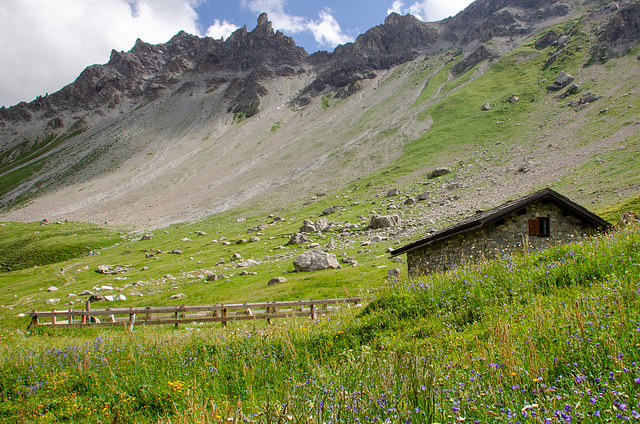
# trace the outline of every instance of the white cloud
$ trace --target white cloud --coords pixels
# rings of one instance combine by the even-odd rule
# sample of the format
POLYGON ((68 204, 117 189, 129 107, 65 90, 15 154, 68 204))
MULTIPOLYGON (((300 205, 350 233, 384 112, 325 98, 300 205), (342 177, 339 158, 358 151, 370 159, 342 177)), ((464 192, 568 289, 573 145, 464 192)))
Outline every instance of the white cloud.
POLYGON ((197 14, 194 9, 200 0, 55 0, 17 0, 0 2, 0 101, 0 105, 10 106, 19 102, 33 100, 36 96, 54 92, 73 81, 88 64, 107 62, 112 48, 119 50, 130 50, 138 37, 149 43, 164 43, 180 30, 197 34, 197 14))
POLYGON ((308 25, 314 36, 314 39, 321 45, 334 46, 352 41, 352 39, 341 32, 340 26, 336 20, 331 14, 329 10, 324 10, 319 13, 320 21, 318 22, 310 22, 308 25))
POLYGON ((215 19, 213 23, 207 30, 205 35, 212 38, 217 39, 223 38, 224 39, 228 38, 231 34, 233 32, 239 28, 237 26, 225 20, 221 22, 219 20, 215 19))
POLYGON ((425 0, 413 2, 410 6, 406 7, 402 1, 398 0, 394 0, 391 7, 387 11, 388 15, 393 12, 401 14, 405 14, 409 13, 413 15, 417 18, 423 21, 435 21, 443 19, 456 14, 472 2, 472 0, 425 0))
POLYGON ((242 0, 241 5, 256 14, 266 12, 274 28, 290 34, 305 32, 309 32, 313 34, 314 38, 321 46, 332 47, 352 41, 352 38, 343 33, 337 21, 333 16, 331 9, 324 9, 319 12, 319 19, 315 20, 303 17, 291 15, 285 12, 284 7, 287 1, 283 0, 242 0))

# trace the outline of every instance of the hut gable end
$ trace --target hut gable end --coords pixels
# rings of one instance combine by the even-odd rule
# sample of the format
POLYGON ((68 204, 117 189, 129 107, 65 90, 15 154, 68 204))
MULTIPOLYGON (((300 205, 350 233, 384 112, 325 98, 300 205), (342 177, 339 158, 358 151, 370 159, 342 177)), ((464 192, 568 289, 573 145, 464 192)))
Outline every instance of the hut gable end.
POLYGON ((515 201, 508 202, 490 210, 482 212, 391 252, 392 257, 407 252, 408 275, 417 276, 427 273, 442 271, 453 266, 485 259, 499 258, 512 251, 525 251, 530 248, 541 248, 559 241, 569 241, 598 229, 611 227, 609 223, 550 189, 546 189, 515 201))

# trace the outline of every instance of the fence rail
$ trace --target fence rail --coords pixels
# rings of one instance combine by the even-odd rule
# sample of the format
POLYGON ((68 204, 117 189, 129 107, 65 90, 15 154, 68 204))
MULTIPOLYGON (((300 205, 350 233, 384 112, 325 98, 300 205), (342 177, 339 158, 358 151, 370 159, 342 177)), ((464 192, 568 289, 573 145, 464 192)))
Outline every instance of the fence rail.
POLYGON ((329 314, 336 311, 343 304, 349 305, 361 302, 362 298, 344 298, 338 299, 288 301, 201 305, 190 306, 186 305, 175 306, 92 309, 88 301, 83 309, 77 309, 42 311, 32 311, 30 315, 32 319, 28 328, 42 325, 68 327, 101 326, 123 326, 132 331, 134 326, 145 325, 163 325, 174 324, 177 329, 180 324, 214 322, 220 322, 223 326, 232 321, 239 321, 265 319, 270 323, 272 319, 299 316, 305 316, 315 320, 320 315, 329 314))

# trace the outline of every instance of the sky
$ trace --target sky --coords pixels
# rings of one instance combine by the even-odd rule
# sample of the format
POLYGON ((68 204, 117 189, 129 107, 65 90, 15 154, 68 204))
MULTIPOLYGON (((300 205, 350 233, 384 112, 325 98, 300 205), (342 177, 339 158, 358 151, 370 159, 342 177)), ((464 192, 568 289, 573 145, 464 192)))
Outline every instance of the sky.
POLYGON ((234 30, 245 25, 250 32, 255 27, 258 15, 262 12, 267 12, 274 28, 291 37, 310 54, 321 49, 331 51, 339 44, 350 42, 373 26, 381 24, 389 13, 411 14, 424 21, 436 21, 454 15, 468 5, 472 0, 200 0, 0 0, 0 106, 8 107, 23 101, 29 102, 38 96, 57 91, 75 80, 82 70, 91 64, 108 62, 111 50, 126 51, 131 49, 138 38, 153 44, 164 43, 181 30, 195 35, 226 39, 234 30))

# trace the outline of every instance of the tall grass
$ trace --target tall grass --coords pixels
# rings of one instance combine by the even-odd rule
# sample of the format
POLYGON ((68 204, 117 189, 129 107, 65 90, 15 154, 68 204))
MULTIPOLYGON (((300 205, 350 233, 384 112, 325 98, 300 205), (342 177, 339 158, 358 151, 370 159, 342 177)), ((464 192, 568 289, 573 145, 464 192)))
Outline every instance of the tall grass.
POLYGON ((263 423, 466 422, 619 422, 640 419, 640 229, 632 228, 591 239, 474 266, 455 268, 446 273, 408 282, 394 282, 366 306, 315 321, 297 320, 266 327, 260 325, 223 328, 194 325, 186 330, 138 329, 131 335, 117 330, 55 333, 43 330, 27 335, 3 333, 0 372, 0 419, 6 422, 157 422, 178 423, 259 422, 263 423))

